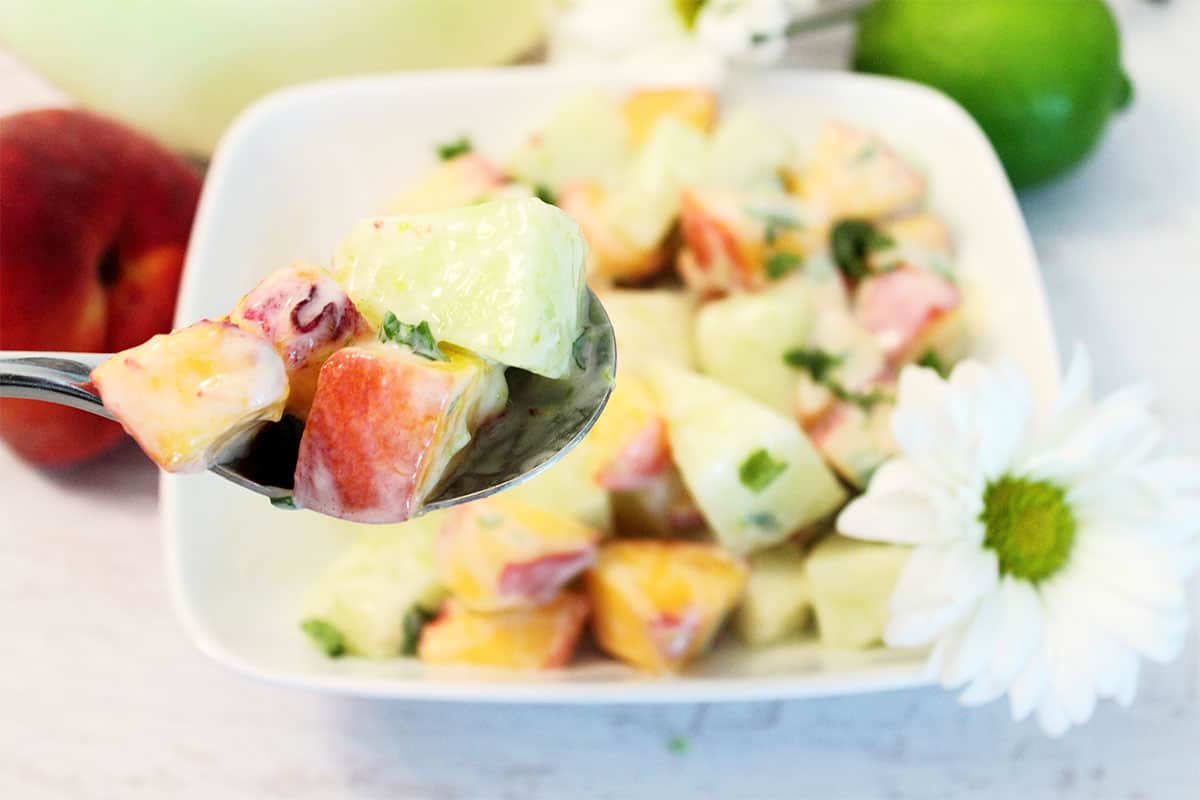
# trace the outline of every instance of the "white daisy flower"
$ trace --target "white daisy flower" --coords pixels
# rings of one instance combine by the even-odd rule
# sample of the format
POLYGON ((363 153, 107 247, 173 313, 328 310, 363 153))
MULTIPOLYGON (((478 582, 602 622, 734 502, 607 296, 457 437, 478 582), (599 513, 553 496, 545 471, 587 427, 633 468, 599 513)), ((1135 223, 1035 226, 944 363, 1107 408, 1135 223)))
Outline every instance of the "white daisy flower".
POLYGON ((547 55, 551 62, 697 63, 714 66, 729 63, 764 65, 778 60, 786 48, 788 24, 796 14, 813 10, 819 0, 563 0, 550 18, 547 55))
POLYGON ((853 537, 915 546, 894 588, 885 642, 893 646, 933 646, 928 667, 946 689, 961 689, 960 702, 975 706, 1008 694, 1014 720, 1035 712, 1045 732, 1055 737, 1090 718, 1098 697, 1131 704, 1138 681, 1139 657, 1161 662, 1175 658, 1186 640, 1188 608, 1184 582, 1200 564, 1200 463, 1153 456, 1163 431, 1148 411, 1149 392, 1136 386, 1093 402, 1089 359, 1079 348, 1066 375, 1059 400, 1047 414, 1036 414, 1029 385, 1020 371, 965 362, 945 382, 932 370, 909 366, 902 371, 892 429, 901 454, 878 469, 866 493, 848 505, 837 520, 840 532, 853 537))

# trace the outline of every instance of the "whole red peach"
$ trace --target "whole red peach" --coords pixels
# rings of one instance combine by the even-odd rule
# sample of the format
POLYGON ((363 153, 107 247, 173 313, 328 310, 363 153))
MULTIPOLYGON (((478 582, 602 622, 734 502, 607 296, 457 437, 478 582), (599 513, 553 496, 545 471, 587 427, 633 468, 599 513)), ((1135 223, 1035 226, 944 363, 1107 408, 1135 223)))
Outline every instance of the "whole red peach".
MULTIPOLYGON (((16 114, 0 119, 0 350, 117 352, 170 329, 184 255, 200 190, 200 177, 185 161, 143 135, 101 116, 75 109, 47 109, 16 114)), ((21 457, 35 464, 56 465, 81 461, 112 448, 124 436, 120 425, 65 407, 25 400, 4 400, 0 402, 0 437, 21 457)))

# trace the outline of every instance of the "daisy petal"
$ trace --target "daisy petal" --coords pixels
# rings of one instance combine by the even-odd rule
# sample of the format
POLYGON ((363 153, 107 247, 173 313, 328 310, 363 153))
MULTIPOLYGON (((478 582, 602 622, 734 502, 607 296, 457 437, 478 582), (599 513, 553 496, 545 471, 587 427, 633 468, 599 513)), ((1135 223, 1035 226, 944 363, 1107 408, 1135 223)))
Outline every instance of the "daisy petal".
POLYGON ((863 540, 914 545, 934 540, 937 530, 936 521, 926 498, 920 494, 908 492, 878 493, 870 492, 855 499, 844 508, 837 518, 837 530, 844 535, 863 540))
POLYGON ((891 646, 920 646, 934 641, 950 626, 960 621, 973 610, 979 598, 992 590, 999 578, 995 552, 981 549, 965 541, 917 546, 901 571, 891 598, 892 615, 883 638, 891 646))
MULTIPOLYGON (((901 371, 898 390, 898 403, 891 420, 891 429, 900 452, 923 474, 944 485, 971 483, 973 474, 973 443, 969 435, 968 409, 959 392, 955 392, 932 371, 910 366, 901 371)), ((961 363, 955 370, 961 370, 965 367, 961 363)))
POLYGON ((978 390, 975 400, 975 423, 979 436, 978 460, 984 479, 990 481, 999 477, 1009 469, 1019 448, 1029 431, 1033 407, 1032 392, 1024 375, 1012 365, 1005 365, 978 390))

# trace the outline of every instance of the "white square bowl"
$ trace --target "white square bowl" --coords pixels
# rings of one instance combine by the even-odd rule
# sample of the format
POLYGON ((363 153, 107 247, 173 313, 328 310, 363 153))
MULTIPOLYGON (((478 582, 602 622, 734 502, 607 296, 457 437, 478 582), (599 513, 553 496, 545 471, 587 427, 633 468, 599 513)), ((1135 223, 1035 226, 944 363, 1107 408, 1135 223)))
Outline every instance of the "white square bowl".
MULTIPOLYGON (((467 668, 431 667, 407 658, 389 662, 323 658, 297 630, 303 592, 354 532, 308 512, 286 512, 213 476, 163 476, 161 494, 167 538, 167 565, 175 603, 186 628, 202 651, 238 671, 285 684, 366 695, 425 699, 530 702, 643 702, 712 701, 831 695, 889 689, 923 683, 922 654, 902 651, 830 652, 811 642, 752 651, 727 643, 677 677, 648 677, 609 660, 591 658, 562 671, 528 675, 467 668)), ((284 90, 256 104, 233 125, 214 155, 194 228, 176 318, 177 325, 224 314, 261 276, 296 259, 327 264, 335 244, 357 219, 375 213, 383 202, 434 165, 433 145, 467 134, 479 151, 501 159, 565 99, 587 87, 622 93, 649 83, 644 74, 609 70, 567 71, 533 68, 358 78, 284 90)), ((1033 250, 1013 194, 992 149, 972 119, 940 93, 906 82, 842 73, 779 71, 756 73, 725 82, 720 93, 724 107, 747 106, 807 141, 822 121, 835 118, 875 130, 926 171, 930 206, 950 223, 957 245, 956 261, 978 356, 1011 359, 1026 369, 1042 398, 1054 389, 1058 374, 1056 350, 1033 250)), ((689 83, 658 75, 653 85, 689 83)))

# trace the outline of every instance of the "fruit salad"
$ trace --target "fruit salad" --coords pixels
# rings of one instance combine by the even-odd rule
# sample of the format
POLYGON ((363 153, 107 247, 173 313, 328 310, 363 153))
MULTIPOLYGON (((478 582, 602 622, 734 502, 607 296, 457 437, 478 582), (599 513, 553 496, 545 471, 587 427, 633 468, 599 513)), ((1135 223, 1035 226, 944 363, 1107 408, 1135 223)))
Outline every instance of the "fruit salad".
MULTIPOLYGON (((888 614, 887 601, 908 552, 902 547, 853 541, 831 533, 831 520, 893 452, 890 421, 898 372, 909 363, 944 371, 969 350, 950 229, 928 204, 925 176, 878 132, 829 119, 805 146, 749 109, 719 110, 716 96, 705 90, 655 88, 620 97, 595 92, 573 98, 530 131, 513 152, 480 152, 464 137, 442 147, 429 173, 380 202, 397 213, 430 212, 507 197, 541 197, 575 218, 587 242, 586 279, 611 316, 620 360, 615 390, 601 418, 574 451, 541 475, 497 497, 364 536, 322 577, 302 615, 303 626, 321 649, 376 659, 411 655, 426 662, 512 669, 558 668, 569 664, 578 643, 639 670, 669 674, 684 669, 728 634, 749 648, 812 640, 831 648, 878 647, 888 614)), ((432 309, 432 286, 496 287, 488 309, 536 308, 536 298, 509 299, 493 269, 493 246, 425 245, 367 222, 359 227, 335 257, 335 276, 354 296, 369 326, 387 309, 459 332, 455 343, 495 361, 531 366, 563 358, 555 343, 538 339, 537 314, 512 312, 526 324, 512 330, 532 344, 517 356, 499 342, 500 321, 477 318, 478 307, 432 309), (375 265, 413 256, 443 264, 444 276, 423 272, 423 283, 398 281, 375 265)), ((548 297, 571 295, 558 276, 546 276, 548 297)))
MULTIPOLYGON (((330 268, 298 263, 274 272, 244 296, 226 318, 204 320, 119 353, 92 371, 92 381, 105 404, 156 463, 169 472, 200 471, 243 456, 256 436, 275 428, 301 430, 289 504, 358 523, 397 523, 421 514, 424 503, 449 480, 479 430, 506 411, 509 368, 557 379, 567 376, 586 320, 588 297, 583 268, 585 244, 578 226, 565 212, 526 193, 452 208, 432 208, 435 198, 460 206, 460 194, 428 190, 425 203, 405 202, 423 213, 397 213, 363 219, 338 246, 330 268)), ((475 169, 463 167, 445 173, 484 192, 475 169)))

